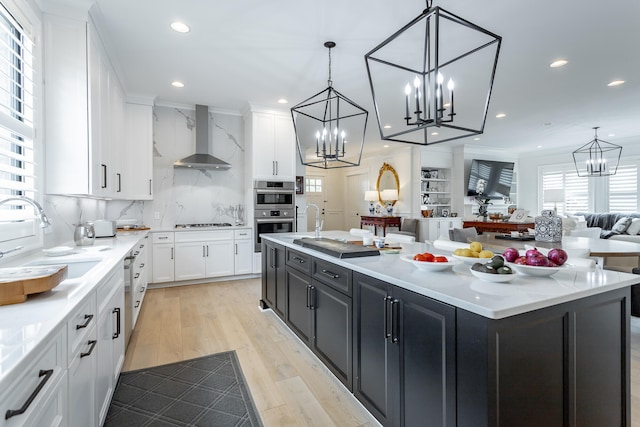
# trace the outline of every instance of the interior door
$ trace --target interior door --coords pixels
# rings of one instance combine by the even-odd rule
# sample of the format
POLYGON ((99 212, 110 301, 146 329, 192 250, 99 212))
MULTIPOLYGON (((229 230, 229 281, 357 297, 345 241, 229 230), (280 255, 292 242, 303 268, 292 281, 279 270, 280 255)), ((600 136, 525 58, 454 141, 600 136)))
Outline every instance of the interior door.
POLYGON ((346 229, 348 230, 352 228, 360 228, 360 215, 368 215, 369 202, 364 200, 365 191, 370 190, 368 175, 367 173, 362 173, 360 174, 349 175, 346 177, 347 183, 347 191, 346 198, 347 202, 346 211, 346 229))

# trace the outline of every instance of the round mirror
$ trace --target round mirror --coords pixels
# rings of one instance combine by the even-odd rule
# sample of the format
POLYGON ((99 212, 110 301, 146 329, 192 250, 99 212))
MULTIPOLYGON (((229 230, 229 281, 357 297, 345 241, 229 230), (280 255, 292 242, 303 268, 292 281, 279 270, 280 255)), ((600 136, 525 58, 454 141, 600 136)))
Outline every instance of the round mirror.
MULTIPOLYGON (((378 195, 380 203, 384 205, 384 202, 380 195, 383 190, 397 190, 399 196, 400 188, 398 174, 392 166, 385 162, 380 169, 376 185, 376 190, 378 191, 378 195)), ((394 206, 397 201, 393 201, 394 206)))

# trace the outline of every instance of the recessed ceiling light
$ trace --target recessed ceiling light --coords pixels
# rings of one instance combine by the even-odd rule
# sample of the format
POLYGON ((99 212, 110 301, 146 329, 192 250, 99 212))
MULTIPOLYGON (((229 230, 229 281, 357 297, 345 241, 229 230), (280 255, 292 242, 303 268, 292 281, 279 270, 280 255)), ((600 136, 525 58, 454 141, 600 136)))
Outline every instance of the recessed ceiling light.
POLYGON ((170 84, 174 87, 179 88, 183 88, 185 84, 179 81, 174 81, 170 84))
POLYGON ((610 133, 609 132, 608 137, 615 137, 615 133, 610 133))
POLYGON ((623 84, 626 82, 623 80, 614 80, 609 83, 608 84, 609 87, 618 86, 623 84))
POLYGON ((393 127, 390 125, 384 125, 383 128, 385 129, 389 129, 393 127))
POLYGON ((554 61, 548 65, 552 68, 562 67, 563 66, 567 64, 569 62, 565 59, 558 59, 554 61))
POLYGON ((538 150, 539 149, 544 147, 541 145, 537 145, 538 150))
POLYGON ((502 118, 506 117, 506 114, 504 113, 498 113, 496 116, 496 118, 502 118))
POLYGON ((281 98, 276 101, 280 104, 287 104, 288 102, 288 100, 284 98, 281 98))
POLYGON ((383 148, 388 148, 389 146, 390 145, 387 144, 383 145, 383 148))
POLYGON ((437 132, 432 132, 431 134, 432 136, 436 136, 440 134, 437 132))
POLYGON ((482 138, 478 137, 473 138, 474 141, 478 141, 482 138))
POLYGON ((170 23, 171 28, 175 31, 181 33, 186 33, 190 31, 190 27, 187 25, 181 22, 177 21, 170 23))

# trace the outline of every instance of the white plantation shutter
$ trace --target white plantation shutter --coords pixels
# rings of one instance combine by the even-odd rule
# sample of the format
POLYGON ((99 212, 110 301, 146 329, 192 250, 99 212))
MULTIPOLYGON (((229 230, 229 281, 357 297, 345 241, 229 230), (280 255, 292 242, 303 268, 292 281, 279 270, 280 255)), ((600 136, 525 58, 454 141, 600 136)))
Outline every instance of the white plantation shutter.
POLYGON ((540 194, 544 194, 544 190, 553 189, 565 189, 565 203, 560 202, 556 203, 543 201, 542 209, 553 209, 556 204, 560 215, 570 213, 590 211, 589 202, 589 179, 578 177, 574 164, 564 164, 560 165, 547 166, 542 168, 542 188, 540 194))
MULTIPOLYGON (((34 130, 33 117, 34 93, 33 44, 21 26, 0 3, 0 200, 9 197, 23 195, 34 199, 36 184, 34 157, 34 130)), ((18 204, 0 205, 0 221, 12 221, 33 218, 34 214, 32 207, 18 204)))
POLYGON ((618 166, 616 175, 609 176, 609 212, 634 213, 638 212, 638 164, 627 164, 618 166))

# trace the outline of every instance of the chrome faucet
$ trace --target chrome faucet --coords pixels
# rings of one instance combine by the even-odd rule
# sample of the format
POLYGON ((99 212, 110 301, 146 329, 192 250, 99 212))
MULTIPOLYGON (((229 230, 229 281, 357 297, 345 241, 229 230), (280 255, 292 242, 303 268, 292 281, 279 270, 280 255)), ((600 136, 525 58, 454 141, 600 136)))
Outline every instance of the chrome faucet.
POLYGON ((51 226, 51 223, 40 204, 34 200, 28 197, 24 196, 15 196, 0 200, 0 205, 10 201, 21 201, 26 202, 30 204, 35 208, 38 219, 40 223, 40 228, 45 228, 51 226))
POLYGON ((323 226, 324 220, 320 221, 320 212, 319 208, 316 204, 311 203, 307 204, 303 212, 305 215, 309 207, 314 207, 316 211, 315 232, 315 238, 319 238, 320 236, 320 232, 323 226))

